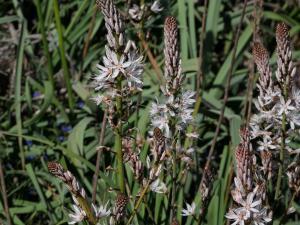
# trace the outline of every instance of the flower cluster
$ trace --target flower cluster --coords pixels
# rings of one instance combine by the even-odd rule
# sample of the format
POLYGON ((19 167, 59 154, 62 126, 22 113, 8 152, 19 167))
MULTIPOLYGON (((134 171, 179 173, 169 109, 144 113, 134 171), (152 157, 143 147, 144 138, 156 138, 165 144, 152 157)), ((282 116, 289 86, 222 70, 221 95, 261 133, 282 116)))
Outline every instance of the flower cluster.
POLYGON ((154 13, 156 14, 162 11, 163 9, 159 1, 156 0, 150 4, 144 4, 140 6, 136 5, 138 4, 133 4, 131 8, 130 8, 128 12, 130 16, 131 19, 136 22, 140 22, 143 18, 149 17, 151 14, 149 13, 154 13))
POLYGON ((123 21, 120 14, 116 8, 113 0, 97 0, 96 2, 104 17, 107 34, 106 36, 108 44, 105 48, 105 56, 103 56, 103 64, 97 64, 98 73, 96 75, 92 84, 96 91, 101 91, 101 94, 96 95, 93 99, 98 106, 101 102, 108 106, 110 115, 114 114, 116 110, 114 104, 117 96, 122 97, 123 101, 128 100, 130 96, 141 90, 143 85, 142 79, 143 67, 143 57, 139 55, 138 51, 133 41, 130 40, 126 41, 123 21))
MULTIPOLYGON (((260 75, 258 84, 259 94, 257 101, 255 103, 258 113, 252 116, 250 124, 251 132, 251 136, 258 146, 256 150, 260 152, 260 157, 262 165, 262 170, 267 179, 271 178, 277 168, 272 162, 280 161, 278 172, 278 180, 277 184, 280 185, 281 173, 287 159, 287 153, 293 154, 300 152, 299 149, 296 149, 290 144, 296 134, 299 134, 300 129, 300 90, 295 79, 296 68, 293 63, 292 58, 292 53, 290 45, 289 33, 287 25, 283 23, 279 23, 276 28, 277 56, 277 68, 275 74, 275 79, 272 79, 272 72, 269 63, 269 59, 268 52, 261 43, 254 43, 253 48, 253 52, 254 60, 257 66, 260 75)), ((289 178, 289 186, 296 191, 298 191, 295 178, 299 176, 297 170, 293 170, 295 162, 292 162, 288 167, 287 174, 289 178)), ((279 187, 276 187, 277 192, 275 195, 277 198, 279 187)))
POLYGON ((192 120, 193 105, 195 101, 194 97, 195 93, 191 91, 183 92, 181 87, 184 80, 184 76, 182 75, 181 62, 179 55, 178 32, 178 26, 175 17, 167 17, 165 21, 164 28, 164 38, 165 46, 164 50, 165 60, 165 72, 164 70, 165 85, 161 89, 165 97, 165 103, 152 103, 152 105, 150 113, 152 118, 151 122, 154 127, 158 127, 163 130, 164 133, 167 138, 174 136, 176 132, 181 132, 192 120))
POLYGON ((257 144, 259 145, 257 150, 261 152, 265 159, 263 167, 264 172, 269 171, 270 167, 269 162, 269 158, 278 154, 281 147, 283 146, 285 150, 291 153, 296 153, 300 151, 294 149, 290 146, 288 144, 294 134, 299 132, 300 120, 300 90, 297 86, 294 80, 296 69, 292 61, 292 55, 287 26, 283 23, 278 23, 276 30, 277 54, 277 69, 275 74, 276 80, 272 80, 272 72, 269 63, 269 59, 268 52, 261 43, 254 43, 253 48, 253 54, 256 65, 260 74, 257 86, 259 90, 259 95, 255 105, 258 111, 251 119, 250 125, 251 131, 251 137, 258 139, 257 144))
POLYGON ((266 224, 271 221, 271 216, 265 204, 265 185, 264 180, 255 181, 253 177, 259 177, 258 171, 256 170, 255 163, 255 157, 252 151, 252 147, 249 138, 249 134, 248 130, 241 131, 241 142, 238 146, 235 153, 236 167, 236 175, 234 179, 234 187, 231 193, 233 199, 235 203, 234 207, 230 209, 226 216, 229 220, 233 221, 232 224, 257 224, 261 225, 266 224))
POLYGON ((48 169, 50 173, 64 182, 72 195, 72 198, 75 204, 72 204, 73 212, 69 213, 69 217, 70 219, 69 224, 75 224, 85 220, 92 224, 96 224, 100 219, 111 216, 111 210, 107 208, 108 203, 105 205, 100 205, 100 207, 96 207, 95 205, 90 203, 87 198, 85 190, 81 187, 76 178, 70 171, 64 169, 60 163, 54 162, 48 162, 48 169))

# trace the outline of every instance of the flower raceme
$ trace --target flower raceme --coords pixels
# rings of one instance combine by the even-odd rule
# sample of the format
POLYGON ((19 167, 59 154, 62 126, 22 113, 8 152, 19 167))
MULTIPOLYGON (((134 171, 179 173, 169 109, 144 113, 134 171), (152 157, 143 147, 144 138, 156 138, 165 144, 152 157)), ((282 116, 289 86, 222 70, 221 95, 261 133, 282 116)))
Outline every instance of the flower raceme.
POLYGON ((178 32, 178 27, 176 19, 170 16, 166 18, 164 26, 164 41, 165 47, 164 49, 165 65, 164 73, 165 83, 161 88, 164 95, 165 99, 164 103, 152 103, 151 111, 150 112, 152 119, 151 121, 153 126, 162 129, 166 137, 169 138, 175 134, 175 130, 170 130, 175 128, 178 131, 182 131, 187 125, 191 123, 192 119, 193 106, 195 102, 194 95, 195 97, 195 92, 191 91, 183 91, 181 87, 184 80, 184 76, 182 73, 181 64, 181 60, 179 55, 178 32), (175 124, 170 124, 174 121, 175 124))
POLYGON ((143 57, 139 54, 134 42, 130 40, 126 41, 124 30, 124 25, 120 15, 112 0, 97 0, 96 2, 104 17, 107 33, 106 37, 108 43, 105 47, 105 56, 103 56, 103 64, 98 64, 97 67, 98 71, 94 78, 92 85, 95 89, 96 92, 100 91, 103 93, 96 95, 93 99, 97 105, 103 103, 113 108, 111 104, 114 103, 116 96, 128 97, 141 90, 143 85, 142 76, 144 66, 143 63, 143 57), (118 87, 120 80, 122 83, 122 88, 118 87))

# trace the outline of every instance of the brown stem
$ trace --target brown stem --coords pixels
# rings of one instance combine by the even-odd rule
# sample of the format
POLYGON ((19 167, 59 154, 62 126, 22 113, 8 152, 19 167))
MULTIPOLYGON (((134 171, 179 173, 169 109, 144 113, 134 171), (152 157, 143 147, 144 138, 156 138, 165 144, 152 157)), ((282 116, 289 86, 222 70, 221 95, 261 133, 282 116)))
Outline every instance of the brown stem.
POLYGON ((159 66, 156 60, 156 59, 151 51, 151 50, 148 45, 149 44, 145 41, 144 36, 144 35, 141 31, 138 35, 139 38, 147 54, 149 60, 153 68, 160 83, 162 82, 162 74, 159 66))
MULTIPOLYGON (((92 197, 92 201, 95 205, 96 197, 97 187, 98 175, 99 177, 100 163, 101 155, 102 151, 100 150, 98 150, 97 153, 96 166, 95 171, 93 177, 93 188, 92 197)), ((105 110, 103 117, 101 131, 100 133, 99 146, 101 146, 103 145, 105 132, 107 117, 107 111, 105 110)))
MULTIPOLYGON (((245 126, 247 127, 250 121, 251 115, 252 101, 253 93, 253 89, 255 73, 254 67, 255 68, 254 64, 254 60, 252 59, 250 63, 250 74, 248 78, 247 85, 247 92, 245 104, 243 111, 244 117, 246 119, 245 126)), ((262 7, 263 1, 259 0, 255 0, 254 4, 253 19, 254 17, 253 26, 253 39, 252 37, 253 42, 257 41, 258 39, 258 35, 260 22, 262 14, 262 7)))
POLYGON ((201 92, 201 88, 203 88, 203 58, 204 42, 206 30, 206 24, 207 6, 207 0, 205 0, 204 3, 204 11, 202 16, 202 20, 201 27, 202 27, 200 36, 200 40, 199 59, 199 68, 197 74, 196 93, 196 99, 197 99, 201 92))
POLYGON ((89 27, 88 33, 86 37, 83 49, 82 56, 80 72, 77 78, 77 80, 80 80, 82 75, 83 66, 84 62, 84 58, 86 57, 88 51, 91 38, 93 30, 95 24, 97 9, 97 7, 94 7, 94 9, 91 21, 89 27))

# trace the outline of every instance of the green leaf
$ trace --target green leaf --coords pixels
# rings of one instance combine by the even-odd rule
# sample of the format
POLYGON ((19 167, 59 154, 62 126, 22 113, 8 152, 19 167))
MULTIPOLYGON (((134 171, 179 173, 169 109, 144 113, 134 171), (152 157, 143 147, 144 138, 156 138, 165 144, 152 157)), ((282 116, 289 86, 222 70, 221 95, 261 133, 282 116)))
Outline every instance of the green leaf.
POLYGON ((46 112, 48 108, 52 101, 53 94, 54 92, 53 87, 50 81, 44 81, 45 92, 44 93, 44 101, 42 105, 40 110, 30 119, 24 122, 24 126, 26 127, 38 122, 43 116, 46 112))

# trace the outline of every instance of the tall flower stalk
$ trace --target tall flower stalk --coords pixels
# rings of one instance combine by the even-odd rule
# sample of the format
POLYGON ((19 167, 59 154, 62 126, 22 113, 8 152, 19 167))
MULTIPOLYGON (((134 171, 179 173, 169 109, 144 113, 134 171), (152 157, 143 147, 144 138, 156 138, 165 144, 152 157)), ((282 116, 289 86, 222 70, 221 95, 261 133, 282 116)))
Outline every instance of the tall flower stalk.
POLYGON ((271 216, 268 210, 267 202, 272 203, 272 208, 276 213, 277 206, 281 204, 281 190, 288 185, 283 182, 283 171, 287 171, 287 175, 289 180, 289 186, 294 192, 289 203, 284 202, 286 209, 286 213, 281 216, 281 220, 289 213, 293 211, 290 208, 296 193, 298 192, 297 185, 299 181, 299 173, 297 157, 293 160, 293 157, 287 157, 290 155, 299 153, 299 149, 294 149, 291 144, 294 138, 299 134, 300 120, 300 90, 297 85, 295 79, 296 70, 292 60, 292 55, 287 24, 279 23, 276 28, 277 56, 277 67, 274 80, 271 68, 269 64, 269 54, 265 47, 259 42, 253 43, 253 57, 259 73, 260 74, 257 85, 259 93, 258 98, 254 102, 258 112, 251 117, 250 124, 250 132, 242 132, 242 140, 236 151, 237 174, 234 180, 235 185, 232 191, 232 196, 236 207, 230 210, 226 217, 233 221, 233 224, 265 224, 271 221, 271 216), (274 193, 267 195, 268 192, 273 192, 271 188, 273 180, 272 177, 277 174, 275 181, 275 189, 274 193), (267 196, 274 196, 274 200, 268 201, 267 196), (292 160, 293 162, 288 167, 285 163, 292 160), (254 151, 252 151, 252 143, 254 147, 254 151))
POLYGON ((193 105, 195 101, 194 97, 195 93, 191 91, 184 91, 181 89, 184 79, 184 75, 182 74, 181 61, 179 54, 178 31, 178 27, 176 19, 171 16, 166 18, 164 25, 164 45, 165 43, 164 52, 165 61, 164 78, 164 85, 160 88, 164 96, 164 103, 153 103, 151 109, 152 125, 159 128, 163 131, 167 141, 167 148, 171 152, 172 178, 171 199, 170 204, 171 208, 170 217, 171 221, 175 213, 176 190, 177 174, 177 168, 176 166, 180 159, 185 158, 187 160, 186 153, 181 145, 181 137, 185 132, 186 127, 192 120, 193 105))
POLYGON ((238 146, 235 152, 236 171, 236 175, 234 178, 234 185, 231 194, 234 201, 234 205, 233 206, 226 215, 227 218, 232 221, 232 224, 258 224, 262 225, 266 224, 271 221, 271 214, 268 210, 268 207, 266 205, 266 195, 265 191, 266 187, 265 180, 261 179, 255 179, 260 177, 259 172, 255 163, 256 159, 255 155, 252 150, 252 146, 250 142, 250 137, 248 129, 241 131, 241 142, 238 146))
POLYGON ((107 35, 106 35, 108 44, 106 47, 106 54, 103 58, 103 65, 98 65, 97 67, 99 71, 94 80, 94 86, 96 91, 101 91, 102 93, 93 98, 97 104, 103 103, 107 108, 109 115, 108 119, 115 134, 115 148, 117 163, 118 182, 120 191, 124 193, 125 191, 125 182, 123 162, 122 142, 123 136, 123 121, 128 120, 123 110, 129 110, 129 105, 131 105, 130 97, 138 91, 141 91, 142 85, 141 76, 143 71, 142 58, 138 53, 133 42, 131 41, 126 41, 123 22, 119 13, 114 4, 113 0, 97 0, 96 2, 104 17, 105 22, 105 26, 107 30, 107 35))
POLYGON ((279 23, 276 28, 277 56, 277 68, 275 74, 275 80, 273 80, 272 73, 269 63, 269 59, 268 52, 261 43, 254 43, 253 48, 253 56, 259 72, 260 73, 259 82, 257 86, 259 90, 259 96, 255 103, 258 113, 253 116, 250 121, 251 137, 257 142, 258 146, 257 150, 260 151, 264 174, 268 173, 268 178, 271 178, 274 173, 274 167, 276 170, 276 165, 269 165, 274 161, 279 161, 278 167, 276 184, 275 189, 275 200, 279 200, 281 189, 283 172, 286 167, 285 163, 289 152, 291 154, 300 152, 296 150, 289 144, 299 131, 300 121, 299 111, 300 113, 300 91, 294 80, 296 69, 292 61, 292 55, 287 25, 283 23, 279 23))

